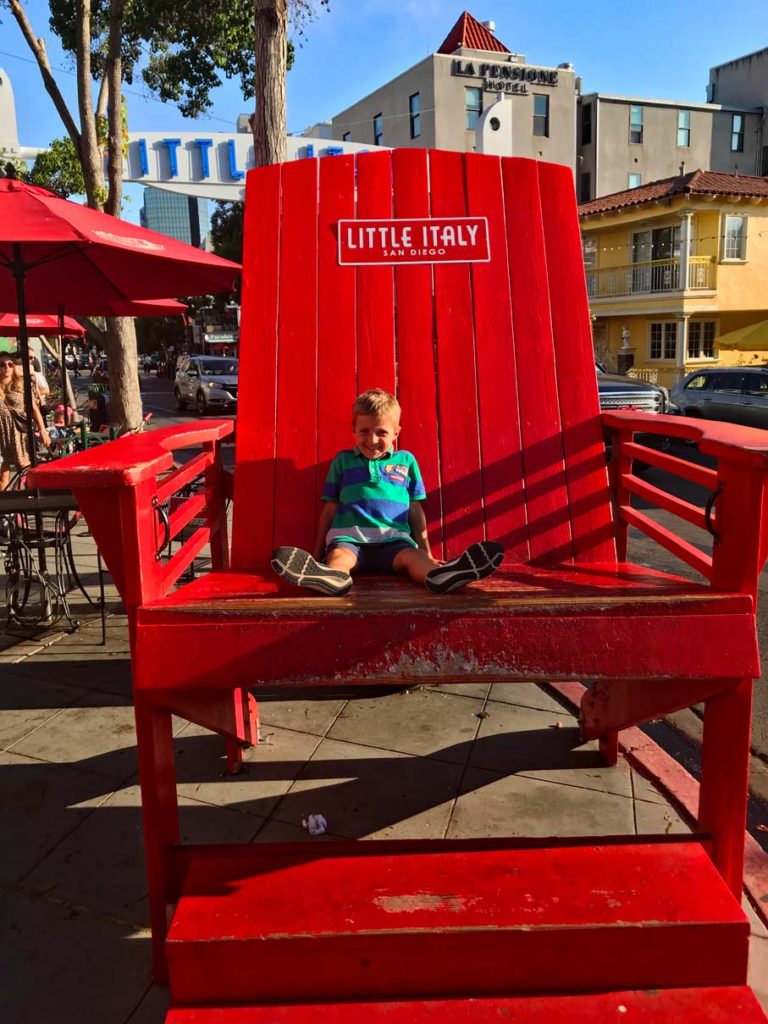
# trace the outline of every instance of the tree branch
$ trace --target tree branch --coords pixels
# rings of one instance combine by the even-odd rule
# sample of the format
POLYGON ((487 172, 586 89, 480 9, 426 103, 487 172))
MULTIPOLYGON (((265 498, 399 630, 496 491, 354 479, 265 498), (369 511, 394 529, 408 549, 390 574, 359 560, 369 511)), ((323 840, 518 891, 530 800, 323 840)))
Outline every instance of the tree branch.
POLYGON ((121 209, 123 169, 123 131, 121 86, 122 80, 122 65, 121 58, 123 19, 125 7, 125 0, 111 0, 110 7, 108 49, 105 78, 108 84, 108 171, 109 191, 105 210, 115 216, 119 216, 121 209))
POLYGON ((77 0, 76 15, 76 54, 78 103, 81 126, 80 155, 89 207, 100 209, 103 207, 103 172, 93 109, 91 75, 91 0, 77 0))
POLYGON ((80 146, 80 133, 54 78, 47 56, 43 40, 36 37, 20 0, 8 0, 11 11, 20 28, 23 35, 38 64, 45 89, 49 94, 69 136, 79 152, 80 146))

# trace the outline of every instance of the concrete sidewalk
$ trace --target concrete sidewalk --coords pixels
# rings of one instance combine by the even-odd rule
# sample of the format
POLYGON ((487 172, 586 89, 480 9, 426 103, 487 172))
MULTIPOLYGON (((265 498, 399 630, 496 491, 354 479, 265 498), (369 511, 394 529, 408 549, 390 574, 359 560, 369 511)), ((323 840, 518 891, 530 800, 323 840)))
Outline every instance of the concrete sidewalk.
MULTIPOLYGON (((261 695, 261 744, 247 753, 247 772, 234 778, 224 775, 223 741, 181 720, 175 724, 183 841, 330 841, 337 837, 353 838, 588 835, 687 831, 687 825, 646 780, 621 761, 615 769, 602 767, 594 744, 579 745, 575 718, 544 689, 528 683, 420 688, 372 697, 359 690, 286 700, 276 693, 261 695), (328 835, 310 839, 301 822, 310 813, 321 813, 328 821, 328 835)), ((101 646, 99 621, 91 613, 75 635, 52 631, 33 641, 4 640, 0 648, 0 797, 4 837, 0 859, 0 1015, 3 1024, 129 1024, 162 1024, 167 992, 152 985, 126 622, 121 614, 110 615, 106 648, 101 646)), ((753 927, 750 981, 768 1008, 768 935, 749 909, 753 927)), ((92 556, 89 539, 81 540, 81 556, 92 556)))

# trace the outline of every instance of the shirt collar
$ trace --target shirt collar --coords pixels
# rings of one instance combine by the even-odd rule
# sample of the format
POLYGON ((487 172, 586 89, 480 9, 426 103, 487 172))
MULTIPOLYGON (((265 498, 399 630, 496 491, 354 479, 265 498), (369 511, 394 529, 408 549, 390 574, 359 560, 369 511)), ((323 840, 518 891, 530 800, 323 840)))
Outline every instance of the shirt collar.
POLYGON ((365 455, 363 454, 358 445, 355 445, 353 451, 355 455, 369 462, 373 461, 378 462, 382 461, 385 458, 392 456, 394 453, 394 447, 392 446, 381 456, 376 459, 370 459, 365 455))

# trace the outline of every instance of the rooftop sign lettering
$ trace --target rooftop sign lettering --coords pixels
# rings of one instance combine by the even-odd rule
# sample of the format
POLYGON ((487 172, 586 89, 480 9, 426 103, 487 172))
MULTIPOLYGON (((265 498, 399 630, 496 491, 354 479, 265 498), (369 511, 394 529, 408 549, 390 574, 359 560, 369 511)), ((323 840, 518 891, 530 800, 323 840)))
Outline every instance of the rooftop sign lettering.
POLYGON ((387 265, 486 262, 490 260, 487 219, 483 217, 458 217, 452 218, 389 219, 375 220, 339 220, 338 225, 338 251, 340 265, 387 265))
POLYGON ((517 93, 527 93, 529 86, 544 86, 553 87, 558 85, 558 71, 556 70, 509 63, 497 63, 455 59, 452 63, 452 74, 458 76, 484 79, 483 87, 485 91, 517 93))

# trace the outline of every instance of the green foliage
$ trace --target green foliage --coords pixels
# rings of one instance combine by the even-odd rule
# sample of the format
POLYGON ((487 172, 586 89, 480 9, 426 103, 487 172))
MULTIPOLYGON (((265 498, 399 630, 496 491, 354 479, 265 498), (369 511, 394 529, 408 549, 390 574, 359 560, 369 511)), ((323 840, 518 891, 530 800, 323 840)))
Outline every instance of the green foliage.
POLYGON ((242 263, 244 204, 237 202, 217 202, 215 209, 211 217, 211 236, 214 252, 220 256, 238 263, 242 263))
MULTIPOLYGON (((225 79, 239 78, 243 96, 249 99, 254 96, 254 20, 252 0, 146 0, 126 5, 123 29, 122 68, 124 81, 131 85, 137 75, 158 98, 175 103, 184 116, 197 117, 211 107, 210 93, 225 79)), ((97 81, 104 75, 110 0, 92 0, 92 71, 97 81)), ((51 29, 61 40, 64 49, 71 53, 76 52, 75 19, 77 0, 49 0, 51 29)), ((288 67, 293 63, 293 45, 288 43, 288 67)), ((298 0, 297 9, 305 13, 305 0, 298 0)))
POLYGON ((26 162, 12 155, 4 149, 0 148, 0 170, 5 174, 6 165, 10 164, 14 169, 16 176, 19 180, 25 181, 29 181, 29 168, 26 162))
POLYGON ((65 198, 75 195, 85 195, 85 188, 81 164, 74 145, 69 137, 67 136, 52 141, 48 151, 38 154, 31 171, 29 180, 33 183, 47 188, 65 198))
POLYGON ((186 338, 186 333, 184 323, 181 317, 171 318, 139 318, 135 320, 138 353, 147 354, 166 351, 169 346, 174 346, 177 352, 182 348, 186 338))

